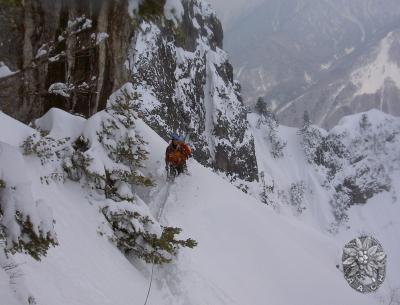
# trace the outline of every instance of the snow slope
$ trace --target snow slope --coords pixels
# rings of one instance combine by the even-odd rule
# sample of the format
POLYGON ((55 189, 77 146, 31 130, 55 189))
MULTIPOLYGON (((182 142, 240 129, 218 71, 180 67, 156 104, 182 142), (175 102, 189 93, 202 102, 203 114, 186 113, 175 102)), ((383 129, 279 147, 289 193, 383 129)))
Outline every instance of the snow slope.
MULTIPOLYGON (((330 211, 329 200, 325 190, 321 187, 322 180, 309 164, 305 161, 305 157, 300 143, 300 139, 297 133, 299 129, 283 126, 279 126, 278 135, 287 142, 287 146, 284 150, 284 158, 275 159, 270 153, 271 145, 266 139, 266 133, 265 129, 256 127, 258 119, 258 115, 251 113, 248 117, 255 140, 256 154, 259 171, 265 173, 266 184, 274 184, 278 190, 287 191, 293 183, 304 181, 308 190, 314 190, 314 193, 306 192, 305 200, 307 203, 307 213, 303 213, 300 217, 303 221, 319 230, 325 231, 326 224, 334 220, 330 211)), ((279 210, 282 214, 293 215, 292 209, 286 205, 280 203, 279 210)), ((276 198, 279 202, 283 203, 287 197, 285 198, 276 198)))
MULTIPOLYGON (((199 246, 192 250, 182 250, 176 262, 167 266, 155 268, 155 277, 148 304, 214 304, 272 304, 276 305, 299 304, 339 304, 377 304, 377 298, 356 293, 348 286, 339 270, 335 268, 342 244, 289 216, 279 215, 252 197, 243 193, 208 169, 191 160, 189 166, 190 175, 180 177, 171 185, 165 184, 162 159, 166 143, 141 120, 136 125, 149 144, 150 155, 145 170, 151 172, 158 185, 149 193, 142 190, 143 196, 156 216, 162 211, 161 224, 183 227, 183 234, 198 240, 199 246), (162 210, 163 202, 167 205, 162 210)), ((143 304, 149 282, 151 266, 127 259, 108 241, 97 232, 103 221, 93 198, 77 184, 72 182, 41 184, 40 177, 46 169, 33 157, 25 157, 27 165, 26 170, 32 178, 34 198, 45 198, 51 205, 56 222, 55 226, 60 246, 50 249, 48 255, 39 263, 22 254, 15 255, 14 259, 20 266, 26 286, 39 304, 66 305, 109 305, 143 304)), ((0 134, 0 140, 16 146, 33 130, 0 113, 0 124, 10 132, 0 134)), ((83 119, 58 111, 48 117, 57 122, 77 122, 71 130, 83 119)), ((7 286, 4 272, 0 271, 1 295, 11 295, 15 285, 7 286)), ((25 304, 16 301, 5 304, 25 304)), ((49 126, 58 126, 53 121, 49 126)))
MULTIPOLYGON (((365 297, 352 292, 335 267, 339 247, 331 239, 304 225, 292 217, 284 217, 277 215, 256 200, 232 187, 232 185, 213 174, 196 162, 191 162, 189 170, 192 175, 181 177, 171 188, 162 220, 184 228, 184 232, 198 241, 200 245, 193 251, 182 251, 179 261, 174 272, 165 271, 168 276, 167 283, 180 282, 182 304, 265 304, 265 299, 271 304, 322 304, 328 301, 332 304, 355 304, 369 302, 365 297), (312 300, 306 297, 317 292, 312 300), (167 273, 177 273, 176 277, 172 275, 167 273)), ((161 160, 165 142, 158 140, 158 143, 150 142, 150 151, 159 153, 153 160, 161 160)), ((147 129, 147 133, 142 133, 146 139, 157 138, 152 131, 147 129)))
POLYGON ((391 54, 393 46, 396 42, 396 37, 395 33, 391 32, 380 42, 377 52, 375 60, 356 70, 351 75, 351 82, 357 86, 357 91, 354 95, 374 94, 384 87, 385 81, 389 79, 400 89, 400 71, 399 66, 396 61, 392 58, 391 54))
MULTIPOLYGON (((32 181, 34 198, 45 198, 51 205, 56 222, 55 228, 60 246, 50 249, 48 255, 40 263, 25 255, 20 254, 13 256, 26 283, 36 300, 37 304, 68 304, 72 305, 103 304, 126 304, 132 300, 134 304, 140 304, 145 297, 147 281, 141 273, 110 243, 96 232, 101 223, 96 205, 91 205, 87 193, 78 184, 70 182, 63 184, 52 183, 47 186, 40 183, 40 177, 47 174, 46 169, 41 166, 39 160, 29 156, 26 160, 27 166, 26 170, 32 181)), ((17 147, 33 130, 0 112, 0 126, 8 133, 1 133, 0 140, 17 147)), ((80 121, 80 117, 73 117, 60 110, 47 115, 55 120, 48 123, 58 132, 62 131, 56 127, 68 122, 70 127, 66 130, 73 130, 80 121)), ((2 299, 0 304, 4 305, 13 304, 6 302, 2 299)), ((5 287, 1 291, 1 295, 6 292, 5 287)), ((16 304, 27 304, 25 301, 16 304)), ((11 285, 11 290, 16 285, 11 285)))
MULTIPOLYGON (((270 196, 278 203, 274 207, 279 214, 288 216, 295 215, 299 220, 321 232, 327 232, 334 219, 330 202, 331 195, 323 185, 325 177, 323 173, 307 161, 301 143, 301 137, 298 129, 279 125, 278 136, 288 144, 284 151, 284 157, 276 159, 270 154, 271 144, 267 138, 265 127, 257 128, 259 115, 250 113, 248 117, 254 137, 259 172, 264 172, 266 184, 275 186, 274 193, 270 196), (290 188, 292 184, 303 180, 305 184, 304 204, 305 209, 300 215, 290 203, 290 188)), ((386 150, 387 147, 378 146, 377 152, 361 152, 370 156, 369 163, 380 162, 387 168, 391 179, 391 190, 376 194, 365 203, 351 206, 347 212, 349 218, 347 223, 339 228, 338 234, 328 234, 339 245, 343 245, 352 239, 363 234, 372 235, 380 241, 388 257, 386 280, 378 292, 380 300, 385 304, 389 304, 389 296, 392 292, 400 287, 400 278, 399 274, 400 266, 400 222, 398 218, 400 214, 400 204, 398 194, 400 194, 400 173, 399 168, 400 148, 398 138, 392 139, 394 150, 386 150)), ((400 129, 400 119, 374 109, 364 113, 369 117, 371 125, 369 130, 371 138, 382 137, 385 133, 397 135, 400 129)), ((345 117, 340 122, 330 133, 339 134, 344 134, 346 146, 350 149, 353 139, 359 136, 359 124, 362 113, 345 117)), ((351 172, 351 168, 343 168, 344 172, 351 172)), ((328 134, 325 130, 320 129, 323 133, 328 134)), ((361 145, 358 149, 364 149, 361 145)), ((369 177, 373 179, 379 177, 369 177)))

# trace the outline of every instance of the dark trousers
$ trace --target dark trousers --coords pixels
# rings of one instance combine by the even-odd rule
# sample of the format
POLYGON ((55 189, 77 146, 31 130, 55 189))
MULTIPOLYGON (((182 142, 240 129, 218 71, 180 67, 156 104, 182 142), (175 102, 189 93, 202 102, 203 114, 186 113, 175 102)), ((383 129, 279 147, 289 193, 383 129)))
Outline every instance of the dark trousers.
POLYGON ((175 177, 185 172, 186 170, 186 164, 185 164, 178 166, 170 165, 170 164, 166 166, 168 177, 175 177))

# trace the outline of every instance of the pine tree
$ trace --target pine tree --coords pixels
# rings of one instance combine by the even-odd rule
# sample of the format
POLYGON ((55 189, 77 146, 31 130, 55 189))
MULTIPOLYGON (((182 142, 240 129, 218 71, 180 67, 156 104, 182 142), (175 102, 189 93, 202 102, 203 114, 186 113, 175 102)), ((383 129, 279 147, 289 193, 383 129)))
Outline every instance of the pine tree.
POLYGON ((309 114, 307 110, 303 113, 303 126, 299 129, 298 133, 301 137, 301 142, 306 158, 309 163, 316 163, 318 159, 317 152, 321 145, 323 141, 323 137, 320 130, 317 128, 312 126, 309 114))
POLYGON ((269 137, 269 139, 271 143, 271 149, 270 151, 273 157, 276 158, 282 158, 284 155, 284 148, 286 147, 287 143, 288 142, 281 140, 277 134, 277 130, 276 128, 274 129, 270 128, 269 137))
POLYGON ((92 188, 102 192, 107 198, 119 201, 122 200, 134 201, 134 189, 135 185, 151 186, 153 181, 141 174, 140 170, 143 166, 143 163, 147 158, 148 153, 145 148, 146 143, 140 135, 136 132, 135 122, 137 118, 136 111, 136 101, 138 97, 125 87, 113 94, 110 99, 106 110, 100 114, 102 118, 96 138, 92 139, 88 139, 81 135, 73 144, 74 151, 70 158, 64 159, 64 169, 67 173, 69 178, 76 181, 83 179, 85 183, 92 188), (96 162, 95 157, 90 154, 90 147, 94 145, 101 146, 109 160, 100 167, 98 171, 92 169, 92 164, 96 162))
POLYGON ((46 255, 49 248, 57 245, 57 239, 54 230, 54 221, 51 210, 47 204, 41 199, 35 200, 31 187, 31 182, 25 173, 25 162, 20 152, 16 148, 0 142, 0 168, 2 168, 2 179, 0 181, 0 249, 12 254, 18 253, 26 253, 35 259, 39 260, 46 255), (12 163, 12 167, 8 166, 12 163))
POLYGON ((257 113, 261 115, 263 115, 269 117, 271 114, 271 110, 267 102, 261 97, 260 96, 257 100, 255 108, 257 113))
POLYGON ((342 224, 348 221, 347 209, 351 206, 350 205, 351 200, 348 194, 344 191, 339 191, 333 195, 333 199, 331 200, 331 204, 333 208, 333 212, 336 222, 337 226, 338 225, 342 224))
POLYGON ((307 129, 308 130, 311 125, 311 121, 309 113, 306 109, 303 114, 303 124, 301 129, 299 130, 304 133, 307 129))
POLYGON ((261 186, 262 190, 260 194, 261 201, 264 203, 268 205, 272 205, 272 202, 271 195, 274 191, 275 186, 273 181, 272 187, 271 185, 267 185, 265 179, 265 174, 262 170, 259 175, 260 175, 261 186))
POLYGON ((292 205, 296 208, 296 210, 299 214, 303 212, 306 209, 303 204, 305 191, 305 185, 304 181, 298 181, 300 182, 293 183, 291 184, 290 191, 290 201, 292 205))
POLYGON ((287 144, 286 141, 282 140, 278 135, 278 130, 279 124, 272 112, 268 112, 267 115, 263 116, 263 120, 265 123, 266 128, 267 126, 267 135, 268 139, 271 144, 271 148, 270 152, 274 158, 280 158, 284 156, 284 155, 283 151, 287 144))
POLYGON ((360 119, 359 125, 361 129, 361 130, 365 131, 366 130, 370 127, 371 127, 371 123, 370 122, 367 114, 365 112, 363 115, 362 113, 361 121, 360 119))
POLYGON ((278 133, 279 122, 267 103, 266 103, 261 96, 257 101, 256 106, 256 110, 261 115, 257 123, 257 128, 260 128, 261 126, 265 126, 267 130, 267 138, 271 144, 271 148, 270 152, 274 158, 280 158, 284 156, 283 151, 287 144, 286 142, 279 138, 278 133))

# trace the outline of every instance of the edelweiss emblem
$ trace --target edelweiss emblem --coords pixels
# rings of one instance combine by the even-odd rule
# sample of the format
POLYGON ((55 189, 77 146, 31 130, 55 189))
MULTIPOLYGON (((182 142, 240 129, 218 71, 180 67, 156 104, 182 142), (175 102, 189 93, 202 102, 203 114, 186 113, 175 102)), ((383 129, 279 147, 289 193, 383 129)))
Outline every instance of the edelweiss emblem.
POLYGON ((346 279, 352 288, 360 292, 364 293, 376 291, 383 282, 385 278, 386 264, 386 256, 380 243, 372 237, 368 236, 362 236, 352 240, 347 244, 345 246, 343 250, 342 260, 344 273, 346 279))

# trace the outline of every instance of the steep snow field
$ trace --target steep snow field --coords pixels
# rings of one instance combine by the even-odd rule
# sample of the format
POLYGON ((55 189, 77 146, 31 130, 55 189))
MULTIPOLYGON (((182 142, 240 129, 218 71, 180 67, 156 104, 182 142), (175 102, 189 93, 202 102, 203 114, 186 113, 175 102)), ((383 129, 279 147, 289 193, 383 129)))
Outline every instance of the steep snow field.
MULTIPOLYGON (((376 58, 372 62, 354 71, 351 75, 351 80, 353 84, 357 86, 357 91, 354 95, 373 94, 385 87, 385 81, 391 80, 398 89, 400 86, 400 70, 395 58, 391 53, 394 53, 393 49, 396 44, 396 37, 395 33, 391 32, 380 42, 375 54, 376 58)), ((379 109, 383 110, 382 105, 379 109)))
MULTIPOLYGON (((270 154, 271 144, 267 139, 265 129, 257 127, 258 115, 251 113, 248 117, 254 138, 259 171, 265 173, 265 182, 270 185, 274 184, 278 191, 287 194, 273 199, 279 202, 275 209, 280 215, 295 215, 303 222, 321 232, 327 232, 330 225, 334 220, 329 195, 323 185, 323 174, 306 161, 298 129, 279 125, 278 135, 281 139, 287 142, 287 146, 284 150, 284 157, 276 159, 270 154), (291 184, 301 181, 305 181, 305 192, 304 199, 305 211, 299 215, 289 203, 288 195, 291 184)), ((340 227, 337 234, 328 234, 338 245, 344 245, 349 241, 358 236, 367 234, 375 237, 380 241, 388 257, 387 266, 386 280, 378 292, 377 304, 390 304, 389 295, 400 287, 400 223, 399 219, 400 211, 399 197, 400 191, 400 178, 399 163, 394 164, 400 160, 399 149, 393 152, 378 152, 382 157, 382 162, 386 162, 388 167, 394 168, 391 173, 391 190, 380 193, 368 200, 366 204, 354 205, 348 211, 349 220, 344 226, 340 227)), ((397 122, 397 129, 400 124, 400 119, 374 109, 365 113, 371 121, 374 132, 378 133, 379 128, 386 128, 397 134, 399 130, 391 130, 395 125, 386 124, 386 120, 397 122)), ((332 131, 339 133, 344 132, 350 138, 357 136, 358 125, 362 114, 358 114, 344 117, 332 131)), ((336 263, 340 264, 340 252, 338 254, 336 263)))
MULTIPOLYGON (((91 204, 86 192, 77 184, 68 181, 64 184, 51 183, 47 186, 40 184, 40 176, 45 175, 39 161, 33 157, 26 157, 26 172, 31 178, 34 198, 43 198, 50 203, 56 222, 55 228, 60 246, 51 249, 48 254, 40 263, 25 255, 15 255, 15 261, 19 265, 20 272, 29 290, 34 296, 38 304, 72 304, 76 305, 101 304, 139 304, 144 300, 147 287, 146 278, 109 242, 98 234, 97 230, 102 220, 96 206, 91 204)), ((0 137, 0 141, 5 142, 18 147, 22 142, 33 130, 26 126, 1 113, 0 118, 0 125, 3 131, 0 137)), ((67 130, 72 131, 82 119, 59 111, 57 116, 50 116, 52 120, 48 122, 49 126, 53 126, 58 134, 67 130)), ((8 301, 3 301, 3 293, 11 293, 2 270, 1 277, 4 281, 0 282, 2 300, 0 304, 4 305, 13 304, 26 304, 26 302, 8 301)), ((18 285, 10 284, 10 289, 19 289, 18 285)), ((159 295, 155 289, 154 296, 159 295)))
MULTIPOLYGON (((289 189, 292 183, 304 181, 309 189, 315 190, 314 194, 307 192, 305 200, 307 203, 308 213, 303 213, 301 217, 303 221, 315 226, 319 230, 324 230, 326 225, 334 219, 330 211, 329 202, 326 192, 321 186, 321 179, 318 175, 306 161, 303 150, 300 143, 300 138, 297 133, 299 129, 283 126, 279 126, 278 134, 283 140, 287 142, 287 146, 284 150, 284 157, 276 159, 269 153, 271 149, 270 142, 266 140, 266 133, 264 129, 257 128, 257 123, 259 116, 251 113, 248 117, 255 140, 255 144, 258 168, 260 172, 264 172, 267 184, 273 184, 278 188, 284 190, 289 189)), ((280 212, 284 214, 293 214, 291 209, 287 206, 281 204, 279 207, 280 212)))
MULTIPOLYGON (((183 228, 183 235, 198 240, 198 246, 192 250, 182 250, 175 262, 167 266, 154 268, 154 280, 148 304, 217 305, 229 304, 318 305, 325 304, 336 305, 379 304, 378 295, 367 296, 353 291, 335 266, 339 261, 343 244, 331 236, 303 223, 288 213, 278 214, 252 197, 243 193, 211 171, 192 160, 189 164, 190 175, 179 176, 172 184, 165 184, 163 154, 167 144, 152 130, 139 119, 137 126, 141 134, 149 143, 148 147, 150 154, 145 170, 151 173, 157 185, 152 191, 140 190, 141 197, 149 204, 156 218, 161 213, 160 223, 183 228)), ((45 199, 51 207, 56 221, 55 228, 60 246, 51 249, 41 262, 37 262, 25 255, 15 255, 21 274, 19 281, 24 281, 27 289, 35 297, 37 304, 66 305, 110 305, 143 304, 147 292, 151 267, 134 260, 131 262, 120 253, 117 248, 97 232, 104 222, 94 198, 78 184, 73 182, 41 184, 40 179, 44 169, 35 157, 25 157, 27 175, 31 178, 34 197, 45 199)), ((77 136, 76 131, 84 120, 61 111, 54 111, 40 124, 53 129, 52 136, 77 136)), ((16 147, 34 130, 0 113, 0 127, 8 132, 1 132, 0 140, 16 147)), ((8 275, 0 268, 1 305, 27 304, 18 299, 20 287, 19 283, 9 284, 8 275)), ((356 230, 362 230, 368 218, 373 217, 376 207, 372 204, 370 210, 354 211, 354 216, 360 220, 356 230)), ((292 163, 288 162, 281 176, 282 181, 294 171, 301 175, 301 162, 293 156, 292 163)), ((366 230, 394 230, 377 223, 366 230)), ((279 163, 276 168, 267 168, 269 162, 264 162, 265 171, 276 172, 285 165, 279 163)), ((391 251, 391 247, 386 247, 386 240, 381 240, 386 250, 391 251)), ((400 269, 389 268, 388 272, 393 273, 400 269)), ((384 213, 390 213, 394 211, 389 209, 384 213)), ((381 215, 384 220, 388 215, 381 215)))
MULTIPOLYGON (((180 177, 171 188, 166 204, 163 221, 183 228, 185 233, 199 241, 199 246, 193 250, 182 251, 179 261, 172 272, 166 268, 167 281, 175 286, 178 281, 182 304, 272 304, 347 304, 369 303, 367 298, 350 290, 335 266, 339 248, 330 238, 319 233, 315 230, 302 224, 294 218, 279 216, 251 197, 239 191, 230 184, 195 162, 191 162, 189 169, 191 175, 180 177)), ((150 145, 150 151, 154 152, 149 161, 162 160, 165 143, 148 128, 143 128, 142 133, 146 139, 154 139, 150 145)))

